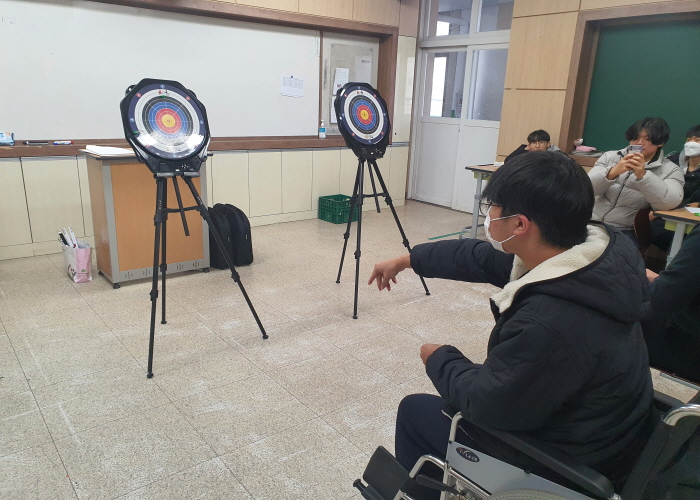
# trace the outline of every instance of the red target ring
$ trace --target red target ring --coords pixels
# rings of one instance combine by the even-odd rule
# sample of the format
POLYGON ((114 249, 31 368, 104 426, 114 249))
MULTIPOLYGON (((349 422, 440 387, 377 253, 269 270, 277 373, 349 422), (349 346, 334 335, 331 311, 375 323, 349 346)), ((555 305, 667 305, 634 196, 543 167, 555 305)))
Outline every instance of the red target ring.
POLYGON ((359 122, 365 125, 369 125, 373 120, 373 112, 370 107, 366 105, 362 105, 357 108, 356 113, 356 117, 359 122))
POLYGON ((178 133, 182 127, 182 122, 177 112, 167 109, 160 109, 156 115, 156 124, 160 130, 166 133, 178 133))

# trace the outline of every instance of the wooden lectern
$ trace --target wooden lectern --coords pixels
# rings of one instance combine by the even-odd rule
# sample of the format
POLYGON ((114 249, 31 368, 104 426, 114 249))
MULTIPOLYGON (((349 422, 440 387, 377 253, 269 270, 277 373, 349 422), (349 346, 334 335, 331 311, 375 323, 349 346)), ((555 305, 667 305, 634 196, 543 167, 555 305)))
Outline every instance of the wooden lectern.
MULTIPOLYGON (((156 183, 153 175, 144 164, 137 162, 135 156, 100 156, 84 151, 86 155, 93 220, 97 268, 118 289, 121 282, 153 277, 154 219, 156 207, 156 183)), ((209 241, 207 224, 196 210, 185 211, 190 233, 186 238, 180 214, 169 214, 167 226, 167 274, 209 267, 209 241)), ((201 189, 202 185, 206 186, 206 168, 204 164, 200 170, 201 176, 194 179, 194 183, 201 195, 203 202, 207 203, 206 192, 201 189)), ((184 207, 196 206, 196 202, 186 185, 182 185, 180 190, 184 207)), ((177 200, 172 183, 168 182, 167 208, 177 208, 177 200)))

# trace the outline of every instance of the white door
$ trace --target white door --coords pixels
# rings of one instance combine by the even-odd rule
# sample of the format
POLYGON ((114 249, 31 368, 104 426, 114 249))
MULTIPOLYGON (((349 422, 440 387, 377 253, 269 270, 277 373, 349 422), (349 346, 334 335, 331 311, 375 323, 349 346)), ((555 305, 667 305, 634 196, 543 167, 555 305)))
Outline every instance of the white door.
POLYGON ((463 211, 472 212, 474 204, 474 197, 481 194, 475 192, 477 183, 473 171, 464 170, 466 166, 493 164, 496 158, 497 146, 504 90, 506 66, 508 53, 507 45, 495 44, 468 49, 468 66, 470 70, 465 89, 468 104, 460 128, 457 163, 454 174, 454 187, 451 208, 463 211))
POLYGON ((417 73, 417 94, 414 109, 414 142, 409 179, 409 196, 415 199, 465 211, 472 212, 476 183, 472 173, 465 170, 464 166, 490 164, 495 161, 506 68, 512 0, 429 0, 424 3, 422 28, 417 73))

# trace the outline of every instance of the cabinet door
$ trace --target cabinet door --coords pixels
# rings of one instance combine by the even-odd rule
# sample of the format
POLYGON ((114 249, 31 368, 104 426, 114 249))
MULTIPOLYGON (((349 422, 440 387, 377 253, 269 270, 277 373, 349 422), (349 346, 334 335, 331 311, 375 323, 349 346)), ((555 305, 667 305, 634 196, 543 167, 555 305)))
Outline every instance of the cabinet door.
POLYGON ((0 159, 0 247, 25 244, 31 244, 32 240, 28 215, 21 164, 19 159, 0 159))
POLYGON ((239 208, 248 216, 250 216, 248 152, 232 152, 230 153, 217 153, 207 162, 211 165, 212 192, 211 205, 219 203, 226 203, 231 204, 239 208))
POLYGON ((281 187, 282 182, 281 167, 281 151, 251 152, 249 154, 250 215, 252 217, 282 214, 281 187))
POLYGON ((341 149, 330 149, 313 151, 313 171, 312 194, 312 210, 318 210, 318 197, 323 196, 340 194, 340 187, 339 183, 340 175, 341 149))
POLYGON ((312 155, 312 151, 286 151, 282 153, 282 213, 290 213, 308 211, 312 210, 312 180, 313 176, 312 155))
POLYGON ((84 237, 84 226, 78 165, 76 157, 45 157, 43 158, 21 158, 28 211, 31 222, 32 239, 33 243, 53 241, 57 239, 57 230, 71 226, 76 236, 84 237))

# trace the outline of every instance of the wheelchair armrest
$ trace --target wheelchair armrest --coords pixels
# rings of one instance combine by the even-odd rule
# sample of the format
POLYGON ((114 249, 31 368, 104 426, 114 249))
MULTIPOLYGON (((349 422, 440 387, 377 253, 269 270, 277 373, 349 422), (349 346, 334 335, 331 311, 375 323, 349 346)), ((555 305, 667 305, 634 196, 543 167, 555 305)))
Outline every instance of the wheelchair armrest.
MULTIPOLYGON (((472 422, 472 424, 516 449, 590 493, 601 498, 611 498, 614 494, 614 488, 610 480, 593 469, 577 462, 573 457, 542 442, 522 433, 512 433, 472 422)), ((448 418, 453 418, 458 415, 462 418, 457 409, 448 405, 442 411, 448 418)))

